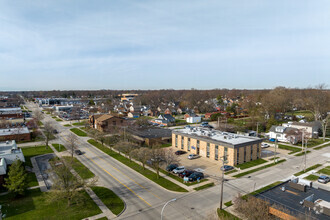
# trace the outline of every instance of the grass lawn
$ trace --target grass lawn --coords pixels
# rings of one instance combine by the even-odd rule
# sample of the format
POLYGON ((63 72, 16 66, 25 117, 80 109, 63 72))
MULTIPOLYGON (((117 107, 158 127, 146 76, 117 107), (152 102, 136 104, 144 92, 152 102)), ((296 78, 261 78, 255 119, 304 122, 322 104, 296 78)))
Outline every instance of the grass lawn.
MULTIPOLYGON (((77 172, 82 179, 87 179, 91 178, 95 176, 95 174, 93 173, 86 167, 76 158, 73 158, 73 166, 72 164, 73 169, 77 172)), ((71 162, 72 158, 67 156, 61 158, 65 159, 67 162, 71 162)))
POLYGON ((86 121, 82 121, 80 122, 74 123, 71 125, 78 126, 84 126, 86 123, 86 121))
POLYGON ((27 177, 28 187, 38 186, 39 185, 35 174, 34 172, 27 172, 27 177))
POLYGON ((219 219, 228 219, 235 220, 239 220, 241 219, 223 209, 221 211, 218 207, 217 209, 217 212, 219 219))
POLYGON ((239 170, 234 169, 226 172, 225 171, 225 175, 226 175, 237 172, 239 170))
POLYGON ((161 148, 171 147, 172 145, 172 143, 168 143, 167 144, 163 144, 162 143, 161 148))
POLYGON ((330 145, 330 144, 326 144, 326 145, 321 146, 313 148, 313 149, 318 150, 322 149, 326 147, 329 147, 330 145))
POLYGON ((214 186, 214 185, 213 181, 212 183, 210 183, 203 185, 199 187, 194 188, 194 190, 198 191, 201 190, 214 186))
POLYGON ((59 122, 62 122, 63 120, 59 118, 54 119, 59 122))
POLYGON ((62 144, 60 144, 55 143, 51 145, 59 152, 66 151, 65 145, 64 147, 62 144))
POLYGON ((117 160, 143 175, 161 186, 167 189, 172 191, 183 192, 187 192, 187 190, 168 180, 162 177, 157 178, 157 174, 147 169, 143 170, 142 166, 130 160, 122 155, 118 154, 118 153, 113 151, 107 147, 98 142, 93 139, 89 139, 88 142, 102 151, 117 160))
POLYGON ((327 174, 325 175, 330 175, 330 166, 328 166, 318 171, 318 173, 327 174))
POLYGON ((70 124, 66 124, 62 126, 68 127, 72 127, 71 126, 70 124))
POLYGON ((71 131, 77 135, 82 137, 86 137, 87 135, 85 132, 77 128, 73 128, 69 130, 71 131))
POLYGON ((54 116, 51 118, 55 119, 58 117, 54 116))
POLYGON ((42 193, 39 189, 34 189, 32 190, 28 190, 26 195, 24 197, 17 199, 13 199, 11 194, 0 196, 0 202, 2 205, 2 213, 6 215, 6 219, 10 220, 13 219, 55 219, 53 220, 62 219, 82 219, 99 214, 102 212, 89 196, 86 192, 81 192, 85 199, 85 204, 74 204, 67 208, 67 202, 63 200, 59 200, 55 202, 49 204, 46 200, 46 193, 42 193))
POLYGON ((40 121, 38 121, 38 125, 39 127, 43 126, 43 123, 40 121))
POLYGON ((294 147, 280 144, 278 144, 278 148, 281 149, 292 151, 288 154, 291 154, 301 151, 301 148, 294 147))
POLYGON ((303 179, 305 179, 311 181, 319 180, 317 179, 320 177, 312 174, 310 175, 309 175, 303 179))
POLYGON ((160 172, 161 172, 174 179, 179 182, 184 184, 188 186, 194 185, 199 183, 207 181, 209 179, 203 179, 199 181, 201 182, 197 182, 197 181, 185 183, 183 182, 183 178, 180 177, 172 173, 170 173, 166 171, 161 169, 160 172))
POLYGON ((228 207, 232 206, 233 205, 232 201, 229 201, 223 204, 226 205, 228 207))
POLYGON ((32 157, 45 154, 52 153, 53 153, 52 149, 49 147, 48 146, 46 150, 46 146, 40 146, 34 147, 30 146, 32 147, 27 147, 21 148, 24 156, 25 158, 25 165, 32 167, 31 158, 32 157))
POLYGON ((310 171, 319 167, 323 165, 320 164, 316 164, 312 166, 308 168, 307 167, 305 172, 304 171, 303 170, 299 172, 294 174, 294 176, 298 176, 302 174, 303 174, 306 172, 310 171))
MULTIPOLYGON (((301 156, 305 155, 305 152, 300 152, 300 153, 293 155, 296 156, 301 156)), ((311 153, 311 151, 306 151, 306 154, 311 153)))
MULTIPOLYGON (((321 139, 310 139, 309 141, 308 139, 307 146, 309 148, 325 143, 322 139, 321 139)), ((301 144, 300 145, 301 147, 301 144)))
POLYGON ((248 168, 262 164, 267 162, 266 160, 259 158, 261 159, 253 160, 255 161, 250 161, 245 163, 236 165, 235 167, 239 168, 243 170, 248 168))
POLYGON ((244 172, 234 175, 233 177, 241 177, 249 174, 252 173, 268 168, 278 164, 286 161, 284 158, 283 160, 279 160, 276 164, 272 163, 258 168, 254 169, 244 172))
POLYGON ((95 186, 96 187, 91 187, 94 192, 111 211, 113 214, 117 215, 121 213, 125 207, 124 203, 121 198, 117 196, 114 192, 107 188, 103 187, 99 187, 95 186))

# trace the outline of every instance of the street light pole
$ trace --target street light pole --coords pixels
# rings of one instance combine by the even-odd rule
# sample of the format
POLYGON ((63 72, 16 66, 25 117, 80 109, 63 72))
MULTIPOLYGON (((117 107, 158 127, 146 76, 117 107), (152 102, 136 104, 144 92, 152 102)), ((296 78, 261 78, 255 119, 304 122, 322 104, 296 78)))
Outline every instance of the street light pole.
POLYGON ((222 210, 223 196, 223 192, 224 176, 224 167, 225 163, 224 156, 222 157, 220 157, 220 159, 222 162, 223 166, 221 178, 221 185, 220 200, 220 210, 222 210))
POLYGON ((176 200, 176 198, 175 198, 171 200, 170 200, 164 204, 164 205, 161 211, 161 220, 163 219, 163 212, 166 206, 171 202, 177 201, 176 200))

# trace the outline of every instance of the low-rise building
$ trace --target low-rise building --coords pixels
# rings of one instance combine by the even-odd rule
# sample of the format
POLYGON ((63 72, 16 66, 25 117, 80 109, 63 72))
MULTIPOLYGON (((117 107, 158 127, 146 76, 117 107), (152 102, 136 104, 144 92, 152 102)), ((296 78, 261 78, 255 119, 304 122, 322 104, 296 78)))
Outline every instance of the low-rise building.
POLYGON ((182 150, 195 154, 202 156, 200 157, 208 158, 213 161, 219 161, 221 157, 226 161, 228 165, 235 165, 240 164, 261 158, 261 145, 262 139, 256 137, 242 136, 231 133, 214 130, 210 129, 202 128, 185 128, 183 129, 177 129, 172 131, 172 147, 176 150, 182 150))
POLYGON ((317 138, 320 131, 321 131, 322 127, 322 126, 320 121, 315 121, 313 122, 308 122, 304 123, 296 122, 290 122, 282 124, 283 127, 295 128, 297 129, 305 132, 308 138, 317 138))
POLYGON ((18 127, 18 128, 0 129, 0 141, 14 140, 19 141, 29 141, 31 140, 31 136, 29 131, 27 127, 18 127))
POLYGON ((168 144, 172 142, 172 134, 171 130, 167 129, 157 128, 142 128, 130 129, 130 127, 127 131, 132 135, 132 137, 140 142, 140 144, 144 144, 148 146, 160 145, 164 144, 168 144))
POLYGON ((21 108, 0 108, 0 119, 10 119, 23 118, 24 116, 24 115, 21 108))
POLYGON ((125 118, 122 118, 120 117, 107 114, 105 114, 95 119, 95 123, 94 128, 102 132, 111 132, 113 131, 122 129, 123 127, 127 125, 125 118))
POLYGON ((189 123, 197 123, 201 122, 201 117, 199 116, 193 116, 195 117, 190 117, 186 118, 186 122, 189 123))

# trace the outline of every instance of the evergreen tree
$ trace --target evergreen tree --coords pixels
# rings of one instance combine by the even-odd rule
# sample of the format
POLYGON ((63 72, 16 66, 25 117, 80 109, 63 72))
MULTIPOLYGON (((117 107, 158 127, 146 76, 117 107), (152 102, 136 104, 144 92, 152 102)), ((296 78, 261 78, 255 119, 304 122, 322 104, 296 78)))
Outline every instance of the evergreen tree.
POLYGON ((16 159, 9 168, 8 177, 9 178, 5 178, 5 182, 4 187, 5 187, 11 192, 12 192, 17 195, 23 195, 25 191, 27 188, 27 174, 25 171, 22 161, 16 159))

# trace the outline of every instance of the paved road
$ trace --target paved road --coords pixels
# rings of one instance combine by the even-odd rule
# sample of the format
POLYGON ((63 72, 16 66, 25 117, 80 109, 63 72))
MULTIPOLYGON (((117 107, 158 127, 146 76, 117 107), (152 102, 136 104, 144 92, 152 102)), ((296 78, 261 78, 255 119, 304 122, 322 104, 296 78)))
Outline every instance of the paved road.
MULTIPOLYGON (((210 213, 214 213, 219 204, 220 191, 219 190, 219 185, 202 191, 187 193, 178 193, 170 192, 150 181, 143 176, 127 167, 86 142, 87 138, 78 137, 79 149, 86 153, 77 158, 99 177, 99 183, 112 190, 122 198, 126 202, 127 208, 122 215, 117 218, 124 219, 159 219, 161 210, 166 201, 177 198, 175 202, 170 203, 166 208, 164 213, 165 219, 205 219, 210 213)), ((227 181, 224 186, 224 201, 229 201, 239 193, 244 194, 279 180, 283 180, 288 178, 293 174, 303 169, 303 157, 296 157, 288 154, 287 161, 274 167, 251 174, 251 178, 245 177, 227 181)), ((327 148, 307 154, 307 167, 319 163, 323 163, 330 159, 330 155, 328 148, 327 148)), ((46 120, 52 120, 60 133, 58 136, 62 143, 66 144, 66 139, 70 128, 64 127, 46 115, 46 120)), ((27 106, 32 109, 31 105, 27 106)))

